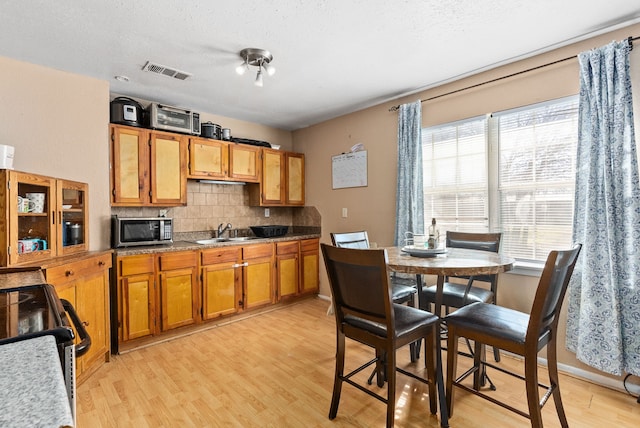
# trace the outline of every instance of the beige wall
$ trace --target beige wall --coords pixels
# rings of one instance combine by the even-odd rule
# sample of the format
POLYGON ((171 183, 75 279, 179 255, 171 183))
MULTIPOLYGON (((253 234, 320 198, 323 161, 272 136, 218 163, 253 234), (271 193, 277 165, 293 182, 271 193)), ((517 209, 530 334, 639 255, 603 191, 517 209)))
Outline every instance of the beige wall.
MULTIPOLYGON (((563 59, 573 57, 569 60, 477 87, 423 102, 423 126, 429 126, 575 94, 579 91, 577 53, 640 34, 640 25, 635 25, 602 36, 442 86, 331 120, 293 133, 294 150, 307 154, 307 204, 316 207, 322 218, 322 242, 330 242, 329 233, 367 229, 371 240, 382 246, 392 245, 395 222, 397 143, 397 113, 388 111, 394 105, 430 98, 563 59), (368 153, 368 187, 332 190, 331 173, 331 156, 347 151, 357 142, 363 143, 368 153), (348 209, 348 218, 341 218, 342 207, 348 209)), ((500 278, 499 304, 529 312, 538 278, 504 273, 500 278)), ((593 373, 602 374, 577 361, 574 355, 561 347, 559 358, 561 363, 593 373)), ((326 274, 321 266, 321 295, 330 296, 326 274)), ((565 343, 566 315, 564 311, 561 319, 559 344, 565 343)))
POLYGON ((109 98, 107 82, 0 57, 0 143, 15 146, 14 169, 33 173, 89 183, 89 212, 90 216, 89 235, 91 249, 108 249, 109 197, 109 163, 108 146, 109 98))

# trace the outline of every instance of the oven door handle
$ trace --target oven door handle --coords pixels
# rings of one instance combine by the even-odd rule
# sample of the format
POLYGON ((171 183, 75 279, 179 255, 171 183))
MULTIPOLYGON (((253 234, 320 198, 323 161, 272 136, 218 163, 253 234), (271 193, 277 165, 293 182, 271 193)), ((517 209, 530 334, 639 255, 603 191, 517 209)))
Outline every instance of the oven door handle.
POLYGON ((91 345, 91 339, 82 322, 76 312, 74 307, 68 300, 64 299, 60 299, 65 310, 69 315, 74 326, 81 340, 75 347, 76 349, 76 356, 79 357, 85 354, 89 349, 91 345))

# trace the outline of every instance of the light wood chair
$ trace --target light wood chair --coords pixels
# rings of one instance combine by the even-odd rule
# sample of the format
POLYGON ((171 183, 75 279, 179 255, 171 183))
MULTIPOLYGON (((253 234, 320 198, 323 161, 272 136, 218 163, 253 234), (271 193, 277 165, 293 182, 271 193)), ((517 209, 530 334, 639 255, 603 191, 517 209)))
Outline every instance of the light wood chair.
POLYGON ((530 419, 533 428, 543 427, 541 409, 552 394, 562 427, 568 427, 567 421, 561 399, 557 366, 557 330, 559 314, 569 281, 581 248, 579 243, 573 249, 564 251, 552 251, 548 257, 537 288, 530 314, 491 304, 477 302, 466 306, 445 317, 448 329, 446 396, 449 416, 453 415, 454 386, 459 387, 530 419), (525 381, 529 414, 480 391, 481 381, 487 366, 511 375, 525 381), (483 348, 486 344, 524 357, 524 377, 484 361, 483 348), (456 377, 458 337, 462 337, 475 341, 474 363, 472 368, 458 378, 456 377), (546 345, 550 386, 539 384, 537 355, 546 345), (471 374, 473 375, 473 389, 461 382, 471 374), (548 390, 540 400, 539 387, 543 387, 548 390))
POLYGON ((393 303, 389 285, 389 273, 387 269, 387 254, 385 249, 363 249, 341 248, 321 243, 322 251, 331 289, 336 321, 337 350, 333 392, 329 415, 330 420, 337 416, 343 381, 355 387, 386 404, 387 408, 386 427, 393 427, 395 410, 396 371, 428 384, 430 410, 433 415, 437 413, 436 396, 436 328, 439 318, 432 314, 413 307, 393 303), (383 352, 387 376, 387 393, 385 397, 354 381, 352 377, 367 367, 378 362, 380 358, 378 352, 375 358, 349 373, 345 373, 345 338, 349 338, 383 352), (424 338, 425 344, 425 363, 427 371, 427 379, 396 367, 396 349, 424 338))

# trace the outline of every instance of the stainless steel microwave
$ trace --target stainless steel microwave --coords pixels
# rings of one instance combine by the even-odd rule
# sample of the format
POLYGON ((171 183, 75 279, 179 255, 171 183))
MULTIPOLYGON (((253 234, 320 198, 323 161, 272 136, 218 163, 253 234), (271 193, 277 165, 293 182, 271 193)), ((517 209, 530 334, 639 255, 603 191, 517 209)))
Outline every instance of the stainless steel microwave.
POLYGON ((151 128, 195 135, 200 135, 201 132, 200 117, 199 113, 194 112, 176 107, 168 106, 156 103, 152 103, 149 108, 150 126, 151 128))
POLYGON ((151 218, 124 218, 116 216, 112 216, 111 234, 112 248, 116 248, 132 246, 155 245, 169 244, 173 242, 173 234, 172 219, 163 217, 151 218))

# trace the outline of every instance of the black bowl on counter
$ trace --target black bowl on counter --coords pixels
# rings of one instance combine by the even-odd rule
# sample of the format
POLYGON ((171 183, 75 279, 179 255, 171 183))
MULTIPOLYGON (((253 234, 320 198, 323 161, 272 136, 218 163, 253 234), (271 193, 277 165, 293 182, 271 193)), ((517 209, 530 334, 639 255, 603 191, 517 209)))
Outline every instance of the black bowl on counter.
POLYGON ((282 236, 287 234, 289 226, 279 225, 269 225, 265 226, 250 226, 250 228, 256 236, 263 238, 270 238, 282 236))

